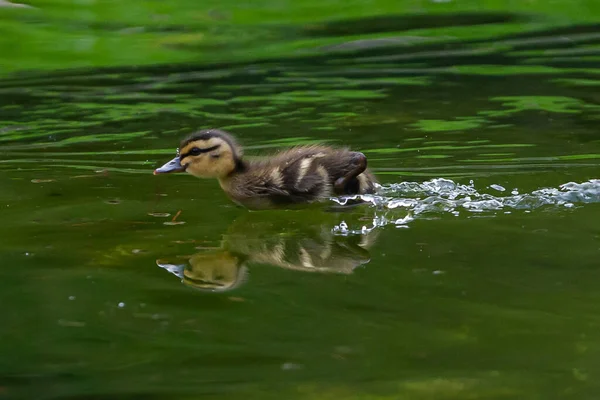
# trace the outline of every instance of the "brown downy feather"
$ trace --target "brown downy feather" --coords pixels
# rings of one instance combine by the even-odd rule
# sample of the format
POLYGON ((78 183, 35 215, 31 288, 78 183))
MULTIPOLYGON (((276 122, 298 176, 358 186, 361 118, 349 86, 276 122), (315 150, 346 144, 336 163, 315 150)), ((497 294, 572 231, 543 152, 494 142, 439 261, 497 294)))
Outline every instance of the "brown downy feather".
POLYGON ((266 159, 246 162, 244 172, 235 172, 226 178, 221 180, 221 185, 227 194, 236 202, 256 208, 260 208, 291 204, 308 203, 324 200, 332 196, 347 194, 360 194, 373 193, 375 188, 375 177, 368 169, 349 183, 345 193, 336 192, 334 188, 335 181, 351 171, 349 160, 353 153, 346 149, 341 149, 318 145, 291 148, 266 159))

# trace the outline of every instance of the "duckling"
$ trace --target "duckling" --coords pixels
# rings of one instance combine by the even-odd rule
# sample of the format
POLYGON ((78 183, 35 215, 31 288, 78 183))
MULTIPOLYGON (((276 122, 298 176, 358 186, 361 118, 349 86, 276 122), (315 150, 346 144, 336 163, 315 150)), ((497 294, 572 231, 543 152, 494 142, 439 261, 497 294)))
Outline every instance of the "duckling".
POLYGON ((262 160, 243 160, 242 149, 231 134, 223 130, 209 129, 195 132, 181 141, 176 157, 154 171, 154 175, 175 172, 186 172, 199 178, 216 178, 227 196, 234 202, 249 209, 262 209, 319 202, 332 196, 374 193, 377 183, 376 178, 367 168, 367 160, 364 154, 343 148, 337 148, 321 145, 298 146, 284 151, 262 160))

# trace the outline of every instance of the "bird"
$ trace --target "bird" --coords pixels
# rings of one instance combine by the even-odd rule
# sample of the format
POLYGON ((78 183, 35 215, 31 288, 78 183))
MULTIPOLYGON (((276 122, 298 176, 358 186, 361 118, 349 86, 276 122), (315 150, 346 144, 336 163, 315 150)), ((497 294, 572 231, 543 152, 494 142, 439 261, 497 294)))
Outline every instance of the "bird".
POLYGON ((296 146, 257 160, 248 160, 243 158, 243 150, 234 136, 229 132, 218 129, 203 129, 191 133, 181 141, 175 157, 154 171, 154 175, 181 172, 187 173, 199 178, 216 178, 225 194, 237 205, 253 210, 259 210, 317 203, 336 196, 366 194, 374 194, 378 185, 377 179, 367 167, 367 157, 362 153, 348 149, 317 144, 296 146))

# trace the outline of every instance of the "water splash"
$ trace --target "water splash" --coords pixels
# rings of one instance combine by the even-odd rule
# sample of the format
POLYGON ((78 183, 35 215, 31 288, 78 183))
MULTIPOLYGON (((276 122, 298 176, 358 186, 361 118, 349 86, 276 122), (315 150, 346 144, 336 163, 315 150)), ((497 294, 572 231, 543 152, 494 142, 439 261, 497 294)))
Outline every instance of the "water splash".
POLYGON ((370 224, 352 228, 344 222, 334 227, 333 232, 339 235, 363 234, 376 228, 392 224, 399 228, 404 227, 417 218, 438 217, 442 214, 448 213, 457 216, 462 212, 483 214, 482 213, 496 214, 500 212, 509 213, 513 210, 520 210, 527 213, 543 207, 572 208, 583 204, 600 202, 600 179, 594 179, 582 183, 568 182, 556 188, 545 188, 526 193, 520 193, 516 189, 504 196, 497 194, 507 192, 504 187, 494 184, 487 187, 493 194, 478 190, 472 180, 468 185, 460 184, 448 179, 439 178, 424 182, 406 182, 381 186, 376 195, 355 195, 330 199, 341 206, 361 201, 368 204, 376 211, 370 224))

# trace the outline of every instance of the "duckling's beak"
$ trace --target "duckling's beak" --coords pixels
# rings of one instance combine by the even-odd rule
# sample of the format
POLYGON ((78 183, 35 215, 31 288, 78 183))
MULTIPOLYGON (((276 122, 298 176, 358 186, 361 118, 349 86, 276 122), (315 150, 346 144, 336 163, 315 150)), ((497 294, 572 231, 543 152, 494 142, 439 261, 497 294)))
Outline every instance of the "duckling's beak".
POLYGON ((185 171, 185 166, 181 165, 179 156, 178 156, 173 159, 154 171, 153 175, 168 173, 177 172, 181 172, 185 171))

